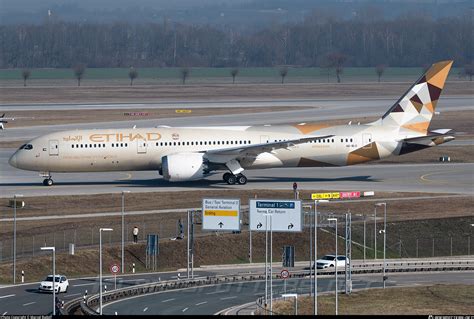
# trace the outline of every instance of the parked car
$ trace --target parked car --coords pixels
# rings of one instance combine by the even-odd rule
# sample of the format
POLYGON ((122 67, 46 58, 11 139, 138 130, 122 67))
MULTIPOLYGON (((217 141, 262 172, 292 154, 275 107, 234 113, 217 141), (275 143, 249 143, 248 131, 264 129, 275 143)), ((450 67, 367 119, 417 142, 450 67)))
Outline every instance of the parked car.
MULTIPOLYGON (((56 275, 55 278, 55 284, 54 282, 55 292, 58 293, 63 292, 67 292, 69 284, 68 279, 63 275, 56 275)), ((53 290, 53 277, 52 275, 48 275, 40 284, 39 289, 39 291, 52 292, 53 290)))
MULTIPOLYGON (((326 269, 331 267, 335 267, 335 263, 336 257, 335 255, 326 255, 321 258, 317 260, 316 259, 317 269, 326 269)), ((342 255, 338 255, 337 258, 337 267, 345 267, 347 261, 348 264, 349 260, 346 257, 342 255)), ((314 269, 314 264, 312 268, 314 269)))

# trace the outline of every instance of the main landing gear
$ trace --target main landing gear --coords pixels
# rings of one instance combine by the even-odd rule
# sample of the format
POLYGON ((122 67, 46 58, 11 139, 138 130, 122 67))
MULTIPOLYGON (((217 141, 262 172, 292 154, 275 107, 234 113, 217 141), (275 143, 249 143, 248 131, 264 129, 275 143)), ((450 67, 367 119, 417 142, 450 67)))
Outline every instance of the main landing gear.
POLYGON ((243 185, 247 183, 247 178, 245 175, 241 174, 235 175, 231 173, 228 172, 223 175, 223 180, 228 183, 227 184, 231 185, 238 184, 243 185))

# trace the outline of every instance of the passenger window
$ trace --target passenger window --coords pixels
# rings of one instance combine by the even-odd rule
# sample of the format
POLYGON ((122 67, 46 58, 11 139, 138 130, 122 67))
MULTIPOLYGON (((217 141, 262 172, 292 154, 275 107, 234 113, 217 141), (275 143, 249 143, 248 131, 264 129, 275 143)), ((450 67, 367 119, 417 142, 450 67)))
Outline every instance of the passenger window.
POLYGON ((103 146, 104 149, 106 146, 106 144, 102 144, 103 146))
POLYGON ((70 145, 72 146, 73 149, 74 147, 74 145, 70 145))

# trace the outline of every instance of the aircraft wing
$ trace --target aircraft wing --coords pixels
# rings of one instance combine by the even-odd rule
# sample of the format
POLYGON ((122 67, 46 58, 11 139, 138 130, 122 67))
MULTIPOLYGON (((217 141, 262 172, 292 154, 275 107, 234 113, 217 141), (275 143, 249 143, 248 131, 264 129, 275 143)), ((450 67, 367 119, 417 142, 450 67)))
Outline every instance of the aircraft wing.
POLYGON ((305 137, 283 141, 272 142, 256 144, 252 145, 241 145, 237 147, 218 149, 206 151, 206 157, 210 162, 217 163, 226 163, 232 160, 237 160, 249 157, 254 158, 260 154, 266 152, 270 152, 279 149, 288 149, 288 148, 296 145, 327 138, 333 137, 335 135, 324 135, 322 136, 315 136, 305 137))

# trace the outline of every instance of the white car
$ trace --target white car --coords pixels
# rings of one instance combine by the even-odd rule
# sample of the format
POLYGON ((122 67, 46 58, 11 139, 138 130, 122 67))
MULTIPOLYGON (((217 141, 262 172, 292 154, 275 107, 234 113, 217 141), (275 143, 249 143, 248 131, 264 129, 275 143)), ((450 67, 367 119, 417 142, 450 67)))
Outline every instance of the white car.
MULTIPOLYGON (((335 255, 326 255, 321 258, 317 260, 316 259, 317 269, 326 269, 331 267, 335 267, 336 257, 335 255)), ((342 255, 338 255, 337 258, 337 267, 342 269, 346 265, 346 261, 348 264, 348 258, 342 255)), ((313 264, 313 268, 314 270, 314 266, 313 264)))
MULTIPOLYGON (((68 279, 63 275, 56 275, 55 278, 55 285, 54 283, 55 291, 56 293, 65 292, 67 292, 69 284, 68 279)), ((39 291, 52 292, 53 281, 53 277, 52 275, 48 275, 40 284, 39 289, 39 291)))

